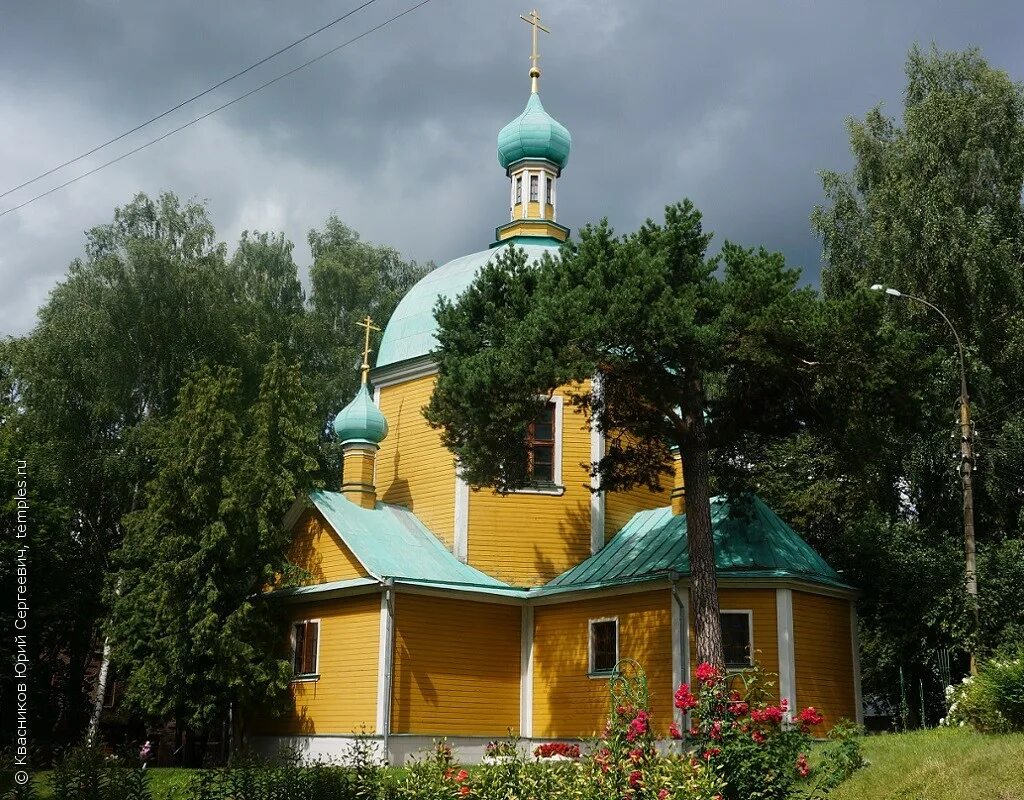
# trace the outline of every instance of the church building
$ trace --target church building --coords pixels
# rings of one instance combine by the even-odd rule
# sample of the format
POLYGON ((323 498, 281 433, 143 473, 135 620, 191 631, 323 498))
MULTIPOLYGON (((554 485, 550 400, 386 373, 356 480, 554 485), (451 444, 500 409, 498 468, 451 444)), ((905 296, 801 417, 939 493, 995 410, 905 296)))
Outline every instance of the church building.
MULTIPOLYGON (((424 277, 403 299, 385 328, 372 371, 365 356, 360 391, 333 423, 345 457, 341 491, 316 491, 294 505, 285 522, 294 535, 289 559, 308 573, 307 584, 272 592, 286 613, 294 675, 287 714, 258 722, 254 744, 266 753, 290 745, 310 758, 343 757, 357 734, 372 736, 391 763, 397 763, 445 736, 464 761, 479 760, 488 741, 514 734, 526 743, 589 738, 600 733, 609 714, 608 680, 620 659, 634 659, 647 672, 654 728, 663 736, 678 717, 672 694, 695 668, 685 505, 680 464, 672 491, 594 492, 586 465, 603 457, 604 439, 558 389, 524 438, 536 484, 507 494, 471 489, 459 476, 453 456, 422 415, 436 380, 434 304, 439 296, 455 299, 503 248, 521 247, 532 260, 557 250, 571 232, 557 221, 558 191, 570 154, 570 134, 541 104, 536 49, 539 16, 530 13, 534 44, 530 94, 524 110, 498 133, 497 158, 508 179, 509 220, 497 226, 491 246, 448 262, 424 277)), ((815 706, 825 717, 824 731, 841 718, 861 718, 855 592, 801 537, 758 498, 742 514, 717 497, 712 510, 724 649, 728 668, 738 670, 757 662, 777 677, 776 692, 793 706, 815 706)))

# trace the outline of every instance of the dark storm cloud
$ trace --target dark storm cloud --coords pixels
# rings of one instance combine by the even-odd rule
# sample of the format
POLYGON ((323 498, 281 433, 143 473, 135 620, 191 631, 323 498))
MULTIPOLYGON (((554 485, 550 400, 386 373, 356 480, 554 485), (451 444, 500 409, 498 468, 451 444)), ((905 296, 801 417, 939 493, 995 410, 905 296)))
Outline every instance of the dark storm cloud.
MULTIPOLYGON (((844 120, 884 100, 891 114, 899 109, 906 51, 914 41, 952 49, 978 44, 991 63, 1024 78, 1018 43, 1024 12, 1012 2, 700 2, 551 0, 539 10, 554 32, 542 39, 542 96, 546 109, 573 132, 573 153, 559 189, 560 220, 574 227, 607 215, 618 230, 629 230, 670 202, 690 196, 719 238, 781 250, 816 281, 819 248, 807 220, 821 193, 817 170, 850 165, 844 120)), ((230 242, 245 228, 281 230, 298 243, 299 262, 308 262, 305 234, 333 211, 370 239, 392 244, 414 259, 442 261, 486 246, 506 214, 506 182, 493 157, 496 131, 523 108, 528 94, 528 28, 517 18, 528 6, 506 0, 434 0, 421 10, 203 123, 0 221, 0 334, 29 330, 36 309, 82 247, 82 230, 106 220, 138 190, 207 199, 221 237, 230 242)), ((6 188, 164 109, 355 6, 358 0, 306 3, 94 0, 87 2, 5 4, 0 36, 0 183, 6 188)), ((72 167, 64 180, 235 96, 405 8, 398 0, 379 0, 372 7, 137 136, 72 167)), ((1 210, 61 181, 55 177, 0 201, 1 210)))

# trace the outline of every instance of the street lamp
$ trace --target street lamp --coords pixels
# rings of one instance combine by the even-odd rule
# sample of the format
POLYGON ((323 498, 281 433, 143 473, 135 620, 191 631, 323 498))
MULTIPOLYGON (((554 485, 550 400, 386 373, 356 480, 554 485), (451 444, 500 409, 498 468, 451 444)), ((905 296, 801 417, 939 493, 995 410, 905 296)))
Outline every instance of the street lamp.
MULTIPOLYGON (((961 450, 960 474, 963 485, 963 509, 966 561, 966 586, 970 607, 973 613, 975 636, 979 629, 979 609, 977 595, 975 536, 974 529, 973 496, 972 475, 974 467, 973 442, 963 346, 959 334, 949 319, 937 306, 926 300, 880 284, 875 284, 870 287, 872 291, 884 291, 887 295, 906 299, 923 305, 937 313, 947 325, 953 334, 958 349, 961 387, 959 416, 961 432, 960 440, 961 450)), ((971 673, 976 675, 977 665, 973 651, 971 657, 971 673)))

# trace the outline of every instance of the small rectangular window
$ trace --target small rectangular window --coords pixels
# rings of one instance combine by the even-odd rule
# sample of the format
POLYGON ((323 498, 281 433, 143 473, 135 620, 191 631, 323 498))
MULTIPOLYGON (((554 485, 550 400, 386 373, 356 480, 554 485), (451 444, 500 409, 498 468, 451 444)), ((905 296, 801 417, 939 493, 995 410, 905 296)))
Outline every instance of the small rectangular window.
POLYGON ((515 203, 518 204, 522 203, 522 176, 517 176, 515 180, 515 203))
POLYGON ((549 402, 534 422, 529 426, 527 434, 528 463, 531 479, 537 483, 553 483, 555 475, 554 464, 555 440, 555 402, 549 402))
POLYGON ((617 619, 590 620, 590 643, 589 647, 590 655, 590 674, 612 673, 618 661, 618 642, 617 619))
POLYGON ((304 621, 293 624, 293 672, 295 676, 308 676, 317 674, 319 627, 319 621, 304 621))
POLYGON ((539 176, 535 175, 530 175, 530 202, 537 202, 539 198, 539 176))
POLYGON ((553 204, 553 180, 549 177, 546 183, 546 204, 550 205, 553 204))
POLYGON ((750 667, 752 663, 752 646, 751 613, 747 611, 722 611, 720 615, 724 656, 727 667, 750 667))

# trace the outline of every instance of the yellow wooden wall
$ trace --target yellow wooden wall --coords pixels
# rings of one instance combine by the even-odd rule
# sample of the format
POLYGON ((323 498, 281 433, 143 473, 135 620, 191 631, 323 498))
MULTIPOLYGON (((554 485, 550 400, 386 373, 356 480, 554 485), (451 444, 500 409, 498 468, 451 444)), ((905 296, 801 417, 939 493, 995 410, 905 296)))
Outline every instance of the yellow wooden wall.
POLYGON ((856 716, 850 610, 850 600, 794 591, 793 603, 796 697, 798 708, 813 706, 826 717, 824 724, 816 733, 824 733, 838 720, 844 718, 854 720, 856 716))
POLYGON ((608 679, 589 677, 589 619, 619 617, 619 658, 633 658, 641 664, 648 678, 654 727, 663 735, 672 719, 672 647, 670 591, 664 588, 655 591, 549 605, 535 606, 534 626, 533 734, 538 738, 585 737, 599 734, 608 720, 609 706, 608 679))
POLYGON ((659 493, 652 492, 645 487, 635 487, 631 490, 618 492, 609 492, 605 494, 605 541, 609 540, 639 511, 665 507, 671 503, 671 486, 666 485, 665 490, 659 493))
POLYGON ((572 406, 564 389, 554 394, 564 396, 562 426, 561 477, 565 492, 562 496, 526 493, 499 494, 487 489, 470 492, 468 524, 468 560, 472 566, 514 585, 541 585, 590 556, 590 477, 584 465, 590 463, 590 431, 583 413, 572 406))
MULTIPOLYGON (((320 618, 319 645, 319 681, 294 681, 290 687, 290 710, 281 717, 259 720, 256 725, 257 733, 284 735, 309 734, 349 734, 363 730, 372 734, 376 720, 376 707, 380 618, 380 593, 292 606, 289 616, 291 622, 320 618)), ((290 623, 286 635, 290 643, 290 623)))
POLYGON ((432 375, 382 388, 380 392, 380 409, 388 421, 389 433, 381 444, 376 463, 376 483, 378 498, 384 502, 408 507, 448 547, 453 546, 455 479, 454 457, 441 443, 440 432, 430 427, 421 412, 429 401, 436 378, 432 375))
POLYGON ((368 577, 368 573, 359 563, 349 549, 332 530, 318 510, 310 509, 303 513, 293 528, 293 537, 288 556, 291 563, 308 571, 311 575, 307 582, 313 584, 364 577, 368 577))
MULTIPOLYGON (((719 589, 719 598, 720 610, 725 611, 749 610, 753 612, 753 641, 755 658, 766 672, 773 674, 770 679, 775 683, 774 694, 778 698, 778 680, 779 662, 776 593, 775 589, 729 589, 719 589)), ((691 600, 689 633, 690 641, 691 673, 697 662, 695 638, 695 622, 693 604, 691 600)))
POLYGON ((437 735, 475 735, 500 737, 519 728, 521 609, 517 606, 399 593, 395 600, 395 654, 392 705, 392 732, 437 735))

